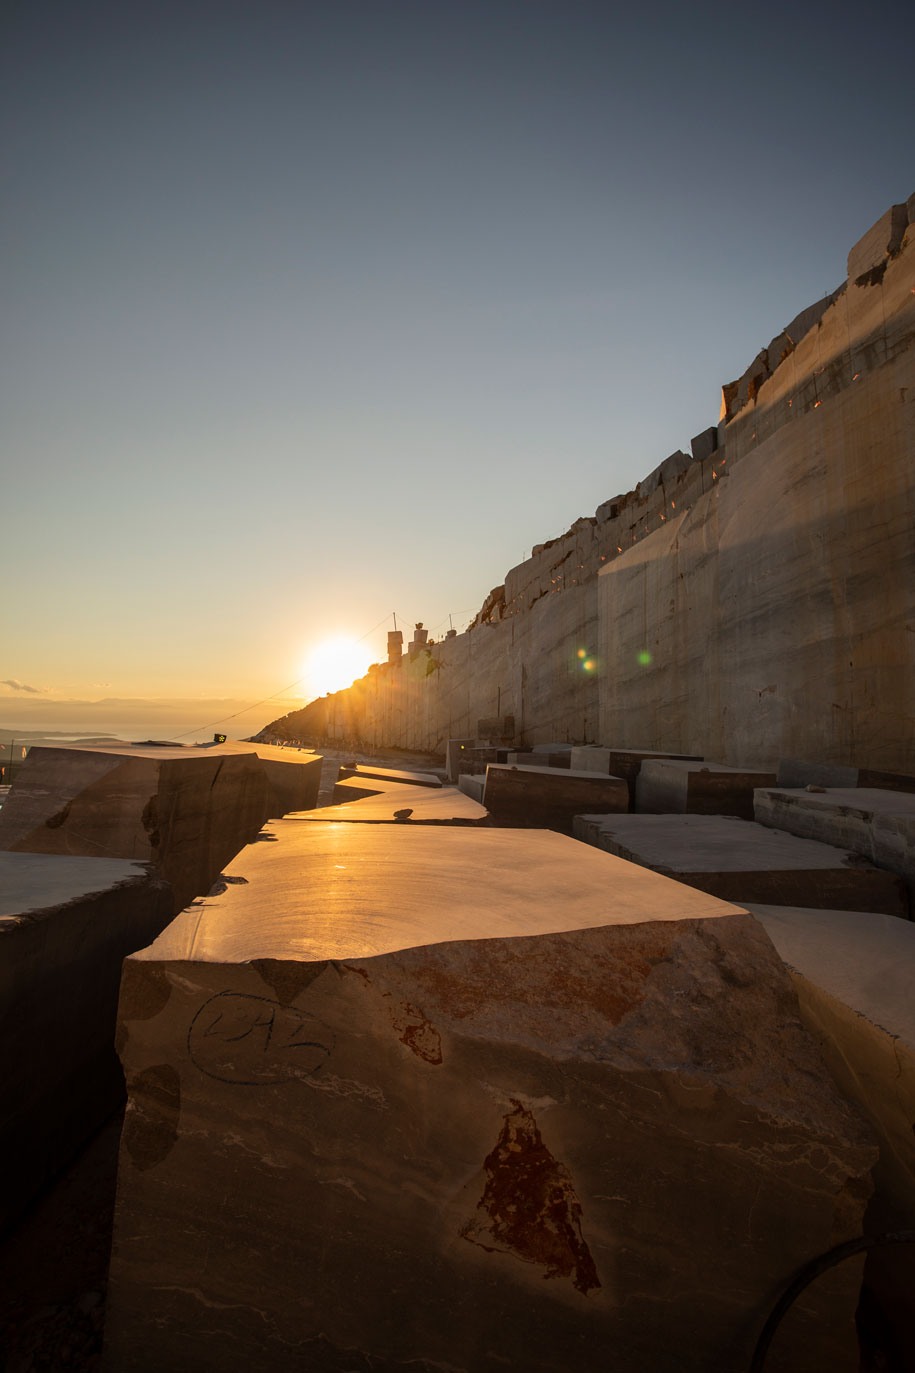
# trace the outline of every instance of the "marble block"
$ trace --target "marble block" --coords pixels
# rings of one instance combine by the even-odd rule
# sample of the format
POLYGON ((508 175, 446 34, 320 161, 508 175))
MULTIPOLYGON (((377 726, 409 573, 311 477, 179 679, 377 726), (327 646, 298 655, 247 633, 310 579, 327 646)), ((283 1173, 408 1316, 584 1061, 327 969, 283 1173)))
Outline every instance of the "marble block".
POLYGON ((760 921, 792 974, 798 993, 803 1020, 822 1043, 829 1067, 844 1093, 859 1103, 879 1133, 881 1157, 873 1175, 878 1188, 890 1194, 906 1227, 915 1229, 915 1038, 915 924, 866 911, 805 909, 753 903, 748 907, 760 921))
POLYGON ((637 814, 633 815, 576 815, 573 834, 582 841, 727 900, 743 905, 750 901, 781 905, 875 911, 905 918, 908 914, 907 892, 900 877, 870 865, 858 855, 730 816, 637 814))
POLYGON ((504 758, 499 758, 492 761, 524 765, 568 769, 570 765, 571 754, 569 750, 558 752, 550 752, 544 749, 537 750, 508 752, 504 758))
POLYGON ((225 864, 255 837, 268 812, 268 781, 254 752, 230 753, 170 746, 135 746, 127 745, 89 748, 33 747, 0 814, 0 850, 91 857, 116 857, 151 862, 173 889, 175 912, 211 887, 225 864))
MULTIPOLYGON (((865 912, 806 910, 753 904, 750 908, 761 922, 788 967, 798 994, 802 1020, 819 1042, 838 1087, 868 1115, 879 1141, 880 1156, 874 1171, 875 1193, 866 1212, 864 1227, 867 1235, 915 1229, 915 985, 915 923, 865 912)), ((915 1368, 915 1325, 912 1320, 912 1294, 915 1289, 915 1250, 911 1245, 872 1249, 865 1268, 865 1283, 871 1308, 878 1308, 883 1328, 892 1332, 896 1362, 885 1367, 915 1368)))
POLYGON ((163 745, 121 742, 104 743, 76 742, 67 745, 67 751, 135 757, 159 758, 175 756, 184 759, 202 756, 252 755, 258 759, 267 781, 267 818, 278 818, 292 810, 310 809, 317 803, 323 759, 310 748, 271 745, 255 741, 227 740, 221 743, 186 745, 179 744, 163 745), (177 750, 175 754, 162 754, 162 748, 177 750))
POLYGON ((466 770, 462 764, 462 755, 465 750, 473 747, 476 741, 470 738, 452 738, 447 741, 446 748, 446 774, 449 781, 456 784, 457 779, 461 772, 466 770))
MULTIPOLYGON (((333 801, 335 805, 345 805, 362 799, 399 793, 407 784, 403 782, 370 777, 359 774, 342 777, 334 784, 333 801)), ((432 791, 431 787, 423 790, 432 791)))
MULTIPOLYGON (((543 743, 532 745, 532 751, 535 765, 553 767, 570 768, 573 746, 567 743, 543 743)), ((505 761, 512 761, 510 758, 505 761)))
POLYGON ((753 789, 774 784, 775 773, 714 763, 681 761, 673 759, 654 759, 642 763, 636 782, 636 810, 645 813, 692 813, 712 815, 734 815, 747 820, 753 820, 753 789))
POLYGON ((754 804, 755 818, 759 823, 851 850, 878 866, 899 874, 907 885, 911 902, 915 905, 915 794, 869 788, 827 788, 814 791, 765 787, 755 791, 754 804))
POLYGON ((337 821, 344 823, 380 823, 477 825, 486 823, 489 814, 482 805, 452 786, 435 789, 426 787, 402 786, 343 804, 290 814, 287 818, 318 823, 337 821))
POLYGON ((636 781, 643 762, 656 759, 672 759, 702 762, 701 756, 645 750, 608 748, 593 746, 574 747, 571 756, 571 768, 613 775, 625 779, 630 795, 630 808, 634 810, 636 803, 636 781))
POLYGON ((113 1045, 122 958, 152 941, 173 916, 172 892, 146 865, 117 859, 0 852, 0 1056, 3 1090, 0 1094, 0 1152, 5 1163, 0 1174, 0 1231, 6 1228, 122 1101, 124 1083, 113 1045))
MULTIPOLYGON (((373 1370, 549 1373, 617 1369, 678 1373, 744 1368, 773 1300, 801 1263, 859 1232, 875 1150, 868 1129, 836 1091, 799 1016, 790 977, 759 923, 728 904, 551 832, 306 824, 277 821, 229 867, 223 889, 181 915, 155 943, 124 963, 118 1043, 130 1090, 120 1162, 105 1349, 107 1370, 373 1370)), ((770 1361, 780 1373, 858 1368, 853 1321, 860 1265, 830 1271, 789 1314, 770 1361)))
POLYGON ((588 772, 574 772, 569 768, 491 764, 487 767, 483 801, 494 825, 530 828, 549 828, 571 835, 575 815, 584 811, 627 811, 629 802, 628 789, 621 779, 588 772))
POLYGON ((800 789, 808 786, 854 788, 860 787, 915 792, 915 777, 899 774, 832 764, 813 763, 794 759, 781 759, 778 766, 776 784, 778 788, 800 789))
POLYGON ((461 774, 458 779, 458 789, 466 796, 482 805, 485 786, 485 774, 461 774))
POLYGON ((502 763, 510 761, 512 750, 506 747, 502 747, 473 744, 465 747, 460 753, 458 764, 458 775, 484 774, 487 764, 497 762, 502 763))
POLYGON ((320 787, 323 758, 312 750, 308 749, 273 746, 258 742, 228 741, 221 745, 206 745, 208 751, 239 754, 253 753, 259 760, 268 783, 267 812, 269 818, 279 818, 292 811, 306 810, 316 806, 320 787))
POLYGON ((366 779, 379 780, 399 785, 421 786, 431 788, 441 787, 442 783, 441 778, 433 773, 382 768, 369 764, 357 764, 351 767, 341 766, 338 775, 339 780, 351 779, 366 779))

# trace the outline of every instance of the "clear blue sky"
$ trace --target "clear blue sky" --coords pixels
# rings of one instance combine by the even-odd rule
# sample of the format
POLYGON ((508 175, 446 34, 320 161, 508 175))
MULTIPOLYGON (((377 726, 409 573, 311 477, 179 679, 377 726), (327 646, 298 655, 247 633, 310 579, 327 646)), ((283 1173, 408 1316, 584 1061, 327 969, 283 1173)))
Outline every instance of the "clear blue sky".
MULTIPOLYGON (((0 726, 18 701, 174 696, 258 699, 301 677, 309 648, 336 634, 358 638, 392 610, 436 628, 452 611, 461 628, 513 563, 646 473, 718 417, 719 391, 796 312, 843 281, 847 249, 889 205, 915 190, 912 84, 915 6, 654 4, 402 1, 108 3, 20 0, 5 7, 2 31, 0 322, 2 677, 34 688, 0 687, 0 726)), ((367 642, 375 658, 384 656, 384 625, 367 642)))

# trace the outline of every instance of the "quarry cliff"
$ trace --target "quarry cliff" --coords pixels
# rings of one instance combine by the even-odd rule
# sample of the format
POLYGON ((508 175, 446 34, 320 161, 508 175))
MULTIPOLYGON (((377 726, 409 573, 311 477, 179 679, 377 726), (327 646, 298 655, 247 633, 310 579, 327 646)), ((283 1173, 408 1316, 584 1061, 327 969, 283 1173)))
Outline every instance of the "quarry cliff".
POLYGON ((773 764, 782 756, 808 756, 852 766, 915 772, 915 195, 889 209, 849 251, 846 282, 798 314, 722 393, 719 421, 663 461, 631 491, 614 496, 558 538, 541 544, 491 592, 466 632, 375 666, 353 686, 275 721, 258 736, 442 752, 449 737, 485 737, 484 721, 520 747, 551 741, 639 746, 703 754, 734 765, 773 764))

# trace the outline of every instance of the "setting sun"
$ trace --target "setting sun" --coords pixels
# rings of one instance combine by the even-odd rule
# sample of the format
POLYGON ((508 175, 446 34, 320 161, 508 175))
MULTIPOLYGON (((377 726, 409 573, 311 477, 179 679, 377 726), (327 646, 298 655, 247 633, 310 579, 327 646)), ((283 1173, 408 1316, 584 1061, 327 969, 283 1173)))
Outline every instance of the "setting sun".
POLYGON ((351 685, 353 681, 364 675, 372 660, 371 652, 366 645, 341 638, 324 641, 310 653, 304 663, 305 679, 304 685, 312 695, 320 696, 340 690, 351 685))

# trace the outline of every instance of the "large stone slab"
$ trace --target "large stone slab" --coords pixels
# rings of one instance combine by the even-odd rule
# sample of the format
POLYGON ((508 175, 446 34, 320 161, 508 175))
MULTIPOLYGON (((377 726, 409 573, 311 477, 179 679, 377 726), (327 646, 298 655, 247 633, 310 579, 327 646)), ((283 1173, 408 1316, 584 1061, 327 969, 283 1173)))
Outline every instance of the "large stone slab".
POLYGON ((494 761, 533 766, 545 766, 557 768, 570 768, 571 751, 567 749, 553 752, 546 748, 540 748, 527 751, 508 752, 504 758, 499 758, 494 761))
POLYGON ((911 900, 915 901, 915 794, 867 788, 784 789, 765 787, 755 792, 755 818, 760 823, 857 852, 878 866, 899 874, 906 882, 911 900))
POLYGON ((370 764, 356 764, 352 766, 340 766, 338 777, 340 781, 351 778, 379 780, 400 785, 421 786, 435 788, 442 786, 441 778, 433 773, 425 772, 390 769, 370 764))
POLYGON ((275 746, 257 742, 227 741, 220 745, 206 745, 207 750, 223 754, 231 753, 236 754, 253 753, 259 760, 267 780, 268 788, 267 814, 269 818, 279 818, 291 811, 306 810, 316 806, 320 787, 323 758, 311 749, 275 746))
POLYGON ((776 784, 779 788, 800 789, 809 786, 851 788, 860 787, 915 792, 915 777, 875 770, 791 759, 781 759, 778 766, 776 784))
POLYGON ((93 754, 118 754, 128 757, 163 757, 162 748, 178 749, 182 759, 202 756, 252 755, 258 758, 267 781, 267 817, 278 818, 292 810, 310 809, 317 803, 323 759, 311 749, 300 746, 275 746, 256 741, 228 739, 220 743, 185 745, 179 744, 107 743, 75 742, 67 745, 68 750, 93 754))
MULTIPOLYGON (((106 1367, 119 1373, 152 1369, 388 1370, 550 1373, 615 1368, 668 1373, 746 1368, 761 1324, 784 1282, 809 1258, 858 1233, 875 1147, 831 1083, 813 1042, 801 1027, 787 970, 754 918, 713 898, 552 833, 305 824, 277 821, 231 865, 223 891, 181 915, 157 942, 124 964, 119 1039, 131 1097, 122 1144, 106 1338, 106 1367)), ((856 1370, 854 1266, 829 1272, 791 1313, 770 1361, 772 1370, 856 1370)))
POLYGON ((113 1044, 122 958, 152 941, 173 916, 172 892, 146 865, 121 860, 0 852, 0 1056, 3 1090, 0 1094, 0 1152, 5 1163, 0 1174, 0 1230, 5 1229, 123 1099, 123 1080, 113 1044))
MULTIPOLYGON (((397 795, 408 784, 401 781, 370 776, 360 773, 340 778, 334 785, 333 800, 335 805, 345 805, 362 799, 380 796, 397 795)), ((425 787, 424 790, 431 792, 436 789, 425 787)))
POLYGON ((485 786, 485 774, 461 774, 458 779, 458 788, 463 794, 482 805, 485 786))
POLYGON ((474 746, 475 740, 471 738, 449 738, 446 745, 445 764, 447 777, 450 782, 456 783, 458 776, 467 769, 462 764, 461 757, 464 751, 474 746))
POLYGON ((382 823, 476 825, 487 823, 488 813, 484 807, 455 787, 432 788, 415 786, 391 787, 383 792, 343 804, 292 814, 287 818, 317 823, 337 822, 346 823, 382 823))
POLYGON ((630 795, 630 807, 634 809, 636 802, 636 781, 643 762, 656 759, 673 759, 702 762, 701 756, 641 749, 606 748, 598 746, 583 746, 573 748, 571 755, 571 767, 576 770, 590 771, 622 777, 627 783, 630 795))
POLYGON ((574 837, 613 854, 740 905, 753 901, 782 905, 874 911, 902 917, 908 916, 907 892, 901 878, 863 861, 858 855, 730 816, 637 814, 613 816, 575 816, 574 837))
POLYGON ((256 835, 268 812, 268 781, 255 752, 228 753, 177 746, 124 746, 88 748, 33 747, 0 814, 0 850, 91 857, 115 857, 152 862, 173 889, 176 912, 212 886, 223 866, 256 835))
MULTIPOLYGON (((540 743, 532 746, 532 752, 534 756, 534 762, 539 765, 568 768, 571 766, 571 757, 573 746, 567 743, 540 743)), ((505 761, 512 761, 510 758, 505 761)))
POLYGON ((636 782, 636 808, 641 813, 692 813, 712 815, 734 815, 747 820, 753 820, 753 789, 774 784, 776 774, 767 771, 702 762, 688 762, 671 759, 654 759, 642 763, 636 782))
POLYGON ((575 814, 585 811, 627 811, 629 802, 628 789, 622 779, 563 768, 492 764, 487 767, 483 801, 494 824, 527 828, 549 828, 571 835, 575 814))
POLYGON ((866 911, 804 909, 753 903, 748 908, 758 917, 791 972, 798 990, 802 1017, 822 1043, 830 1069, 844 1092, 863 1107, 880 1135, 881 1159, 874 1175, 878 1186, 891 1196, 899 1212, 898 1219, 915 1229, 915 1017, 915 924, 866 911))
POLYGON ((485 745, 474 743, 466 746, 460 751, 457 762, 458 775, 484 774, 488 764, 497 762, 502 763, 509 761, 513 752, 510 748, 485 745))
MULTIPOLYGON (((915 924, 867 912, 825 911, 754 905, 749 907, 761 922, 789 968, 798 993, 802 1019, 820 1043, 829 1068, 843 1092, 867 1114, 879 1138, 880 1158, 873 1172, 876 1189, 865 1218, 865 1233, 876 1234, 915 1229, 915 1002, 915 924)), ((912 1321, 912 1293, 915 1288, 915 1250, 909 1245, 871 1250, 865 1272, 867 1299, 896 1345, 897 1368, 915 1368, 915 1326, 912 1321)))

